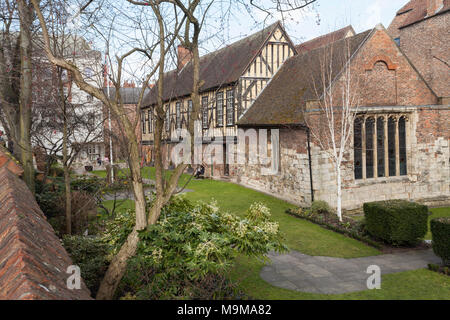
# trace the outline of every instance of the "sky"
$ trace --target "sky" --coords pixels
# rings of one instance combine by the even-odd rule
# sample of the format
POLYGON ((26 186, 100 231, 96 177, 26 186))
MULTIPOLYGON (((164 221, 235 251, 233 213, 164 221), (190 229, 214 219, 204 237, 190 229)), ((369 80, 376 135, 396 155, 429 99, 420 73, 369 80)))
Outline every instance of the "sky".
MULTIPOLYGON (((387 28, 393 19, 397 11, 410 0, 318 0, 316 5, 312 8, 298 12, 287 18, 286 29, 293 42, 296 44, 303 42, 351 24, 357 33, 361 32, 374 27, 380 22, 387 28)), ((235 20, 236 24, 230 28, 230 39, 238 39, 248 34, 258 31, 262 26, 256 27, 253 21, 246 16, 247 13, 242 13, 242 16, 237 15, 235 20)), ((255 12, 254 20, 263 21, 266 16, 261 12, 255 12)), ((280 15, 267 19, 267 24, 274 22, 280 18, 280 15)))
MULTIPOLYGON (((301 10, 294 11, 283 19, 288 34, 295 45, 319 36, 336 30, 351 24, 357 33, 373 28, 380 22, 387 28, 393 19, 397 11, 410 0, 317 0, 313 5, 301 10)), ((207 23, 208 27, 203 30, 202 40, 200 44, 200 54, 203 55, 216 50, 261 30, 264 27, 281 19, 281 15, 277 14, 269 17, 262 11, 250 6, 248 11, 241 5, 232 6, 232 11, 219 5, 226 2, 217 1, 214 11, 210 10, 207 16, 207 23)), ((142 66, 142 57, 137 55, 127 59, 125 69, 126 77, 142 79, 148 68, 142 66)), ((172 54, 171 62, 167 69, 173 68, 176 63, 176 56, 172 54)), ((259 4, 270 4, 273 0, 257 0, 259 4)), ((122 50, 128 51, 128 47, 122 50)), ((124 33, 125 39, 128 34, 124 33)))

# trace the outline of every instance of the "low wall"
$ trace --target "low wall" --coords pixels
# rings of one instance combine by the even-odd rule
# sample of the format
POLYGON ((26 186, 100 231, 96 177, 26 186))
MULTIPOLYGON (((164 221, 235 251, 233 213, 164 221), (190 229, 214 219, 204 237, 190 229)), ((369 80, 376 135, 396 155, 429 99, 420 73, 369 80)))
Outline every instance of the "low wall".
POLYGON ((6 167, 1 165, 1 163, 11 163, 0 149, 0 295, 0 300, 85 300, 92 299, 89 291, 81 279, 81 290, 71 290, 67 288, 67 280, 70 275, 66 273, 68 267, 74 264, 63 247, 59 238, 55 235, 54 231, 36 202, 34 196, 23 181, 6 167))

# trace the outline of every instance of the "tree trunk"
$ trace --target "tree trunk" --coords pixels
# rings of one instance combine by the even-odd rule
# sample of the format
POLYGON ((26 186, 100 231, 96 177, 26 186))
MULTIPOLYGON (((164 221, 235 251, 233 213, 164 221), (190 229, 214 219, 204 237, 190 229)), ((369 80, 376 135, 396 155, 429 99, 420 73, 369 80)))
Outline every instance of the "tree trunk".
MULTIPOLYGON (((124 127, 129 147, 129 164, 132 178, 133 190, 135 198, 136 226, 132 233, 128 236, 127 240, 121 248, 118 254, 113 258, 103 279, 96 297, 99 300, 110 300, 114 298, 114 294, 122 278, 126 271, 128 259, 135 255, 139 239, 137 230, 141 230, 145 229, 147 225, 146 202, 142 180, 139 153, 137 140, 134 131, 129 121, 124 121, 124 127)), ((126 113, 123 113, 123 117, 126 117, 126 113)))
POLYGON ((130 234, 127 239, 125 243, 121 248, 117 255, 113 259, 102 281, 96 297, 97 300, 109 300, 113 299, 116 290, 126 270, 128 260, 136 254, 137 247, 139 239, 138 233, 135 228, 130 234))
POLYGON ((340 166, 337 166, 337 171, 336 169, 337 177, 337 214, 340 222, 342 222, 342 203, 341 205, 342 199, 342 195, 341 176, 341 170, 340 166))
POLYGON ((19 105, 20 111, 20 133, 19 146, 14 146, 20 148, 20 158, 24 171, 23 178, 29 188, 33 193, 35 192, 33 159, 31 143, 31 137, 30 133, 31 127, 32 89, 32 52, 31 35, 32 13, 32 8, 27 5, 24 0, 17 0, 18 4, 20 21, 20 51, 21 63, 20 86, 20 101, 19 105))
POLYGON ((71 235, 72 233, 72 219, 71 196, 70 170, 68 164, 68 139, 67 116, 67 109, 65 101, 63 99, 62 103, 63 111, 63 167, 64 171, 65 191, 65 204, 66 230, 66 234, 71 235))

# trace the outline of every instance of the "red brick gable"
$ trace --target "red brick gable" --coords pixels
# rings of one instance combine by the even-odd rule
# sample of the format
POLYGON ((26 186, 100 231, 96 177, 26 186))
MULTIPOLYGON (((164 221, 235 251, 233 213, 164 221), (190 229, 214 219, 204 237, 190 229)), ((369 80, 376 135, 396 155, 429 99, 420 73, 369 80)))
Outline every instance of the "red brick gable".
POLYGON ((371 106, 383 106, 400 105, 404 106, 423 105, 433 105, 438 103, 438 98, 419 73, 381 25, 379 25, 369 39, 359 51, 353 60, 352 67, 359 75, 362 82, 362 100, 360 105, 371 106))
POLYGON ((82 290, 68 290, 66 283, 69 276, 66 272, 67 268, 73 263, 37 204, 32 194, 23 181, 10 171, 3 167, 0 172, 0 300, 80 300, 91 299, 89 291, 82 282, 82 290))

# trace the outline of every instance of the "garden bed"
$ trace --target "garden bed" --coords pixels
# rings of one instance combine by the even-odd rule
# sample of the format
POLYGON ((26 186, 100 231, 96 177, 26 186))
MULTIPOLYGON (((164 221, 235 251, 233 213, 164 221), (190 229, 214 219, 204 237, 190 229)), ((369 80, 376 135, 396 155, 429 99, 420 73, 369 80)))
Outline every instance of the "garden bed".
POLYGON ((433 264, 428 264, 428 269, 435 272, 440 273, 445 275, 450 276, 450 267, 433 264))
POLYGON ((286 213, 292 216, 312 222, 322 227, 344 235, 362 242, 378 249, 384 254, 415 250, 423 250, 431 248, 431 245, 424 242, 422 242, 416 246, 393 246, 370 236, 364 229, 364 221, 359 221, 343 215, 343 220, 341 223, 336 215, 328 213, 312 214, 306 209, 299 208, 297 209, 287 209, 286 213))

